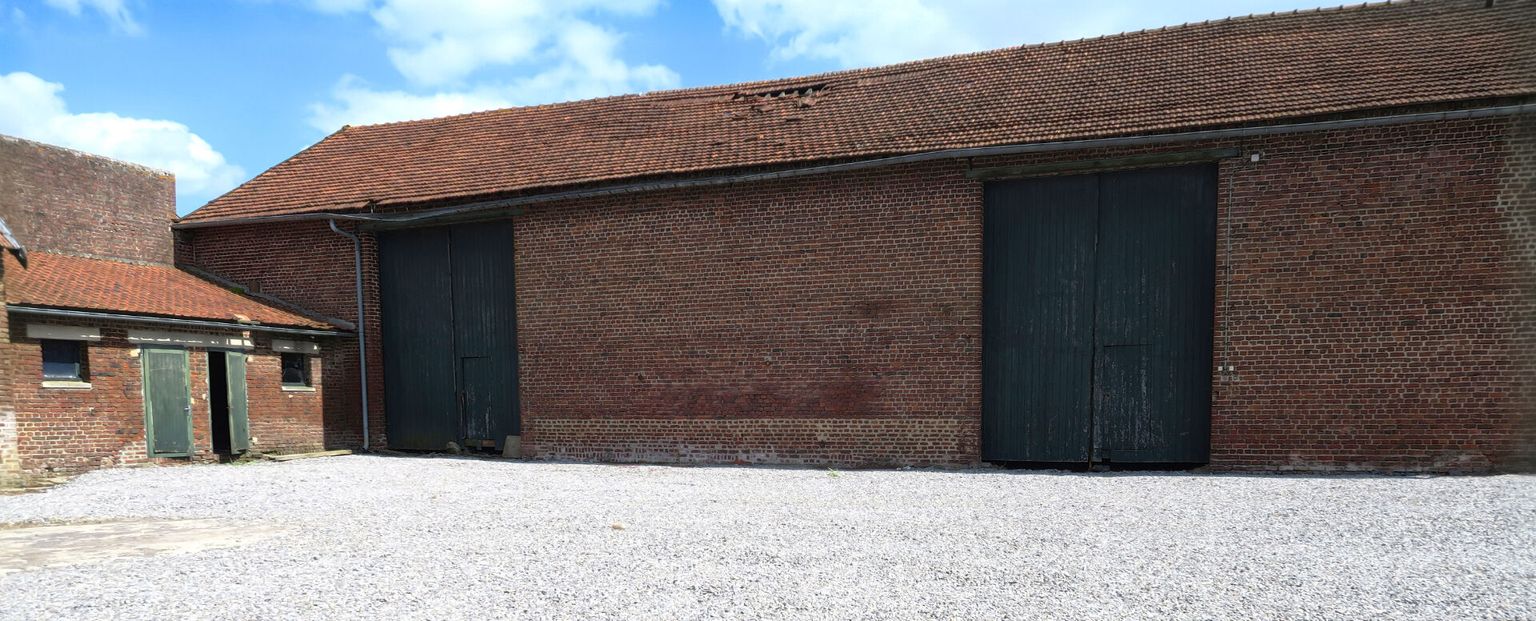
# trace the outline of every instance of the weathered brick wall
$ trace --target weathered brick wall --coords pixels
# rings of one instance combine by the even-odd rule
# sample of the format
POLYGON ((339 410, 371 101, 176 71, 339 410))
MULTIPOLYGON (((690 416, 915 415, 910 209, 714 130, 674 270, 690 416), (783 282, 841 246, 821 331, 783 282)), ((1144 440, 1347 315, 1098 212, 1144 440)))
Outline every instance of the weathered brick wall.
MULTIPOLYGON (((166 263, 174 259, 170 224, 174 217, 174 179, 167 173, 67 149, 0 136, 0 214, 28 249, 166 263)), ((90 344, 91 389, 42 388, 38 343, 18 334, 11 338, 9 316, 0 312, 0 484, 71 474, 97 467, 146 461, 143 405, 136 349, 125 340, 127 325, 108 325, 101 342, 90 344)), ((323 384, 348 365, 314 362, 318 389, 312 393, 283 393, 278 390, 279 363, 264 337, 258 336, 260 347, 252 356, 250 374, 252 431, 261 450, 306 450, 326 446, 323 400, 330 397, 323 384)), ((198 460, 209 459, 210 444, 205 351, 193 349, 191 356, 194 433, 198 460)), ((326 357, 343 349, 326 346, 326 357)))
MULTIPOLYGON (((15 330, 6 346, 12 363, 11 387, 15 398, 19 436, 19 451, 24 477, 33 480, 76 474, 96 468, 148 462, 142 392, 142 380, 137 357, 138 347, 126 341, 128 325, 102 325, 102 339, 85 347, 90 389, 43 388, 40 341, 24 337, 26 322, 47 323, 13 318, 15 330)), ((192 377, 194 444, 201 449, 191 459, 201 461, 209 459, 209 426, 206 405, 206 366, 197 364, 195 356, 188 361, 192 377)))
POLYGON ((328 428, 325 405, 329 397, 326 380, 330 368, 325 358, 331 350, 346 349, 351 342, 344 339, 327 339, 320 341, 323 355, 307 357, 314 391, 284 389, 281 384, 281 356, 271 350, 272 335, 256 334, 254 341, 255 348, 247 353, 247 398, 253 450, 272 453, 288 453, 321 450, 329 446, 331 432, 328 428))
MULTIPOLYGON (((21 464, 17 446, 18 440, 16 414, 11 391, 11 371, 12 367, 9 354, 9 339, 10 325, 8 313, 0 312, 0 487, 14 486, 21 483, 21 464)), ((4 299, 4 262, 0 260, 0 300, 4 299)))
MULTIPOLYGON (((48 323, 33 319, 12 319, 17 331, 0 348, 13 371, 9 379, 15 400, 19 473, 25 481, 77 474, 91 469, 155 461, 163 464, 185 463, 188 459, 152 459, 148 456, 138 346, 127 341, 127 330, 146 326, 110 323, 100 325, 103 339, 87 344, 88 389, 43 387, 39 341, 23 336, 25 323, 48 323)), ((248 408, 254 449, 271 453, 319 449, 324 443, 321 404, 325 394, 321 358, 311 358, 315 392, 281 392, 280 357, 270 349, 270 338, 257 333, 254 350, 248 350, 248 408)), ((194 454, 189 461, 213 460, 207 350, 188 347, 194 454)))
POLYGON ((1508 119, 1421 124, 1269 138, 1244 145, 1246 151, 1263 151, 1261 162, 1238 161, 1225 166, 1221 252, 1230 254, 1231 282, 1219 285, 1216 361, 1236 365, 1236 372, 1217 379, 1213 412, 1212 463, 1223 467, 1265 469, 1474 470, 1516 467, 1530 447, 1530 434, 1521 431, 1524 342, 1536 308, 1525 282, 1509 211, 1497 204, 1510 151, 1508 119))
POLYGON ((1515 120, 1512 126, 1508 155, 1502 175, 1498 207, 1504 214, 1507 233, 1524 265, 1523 289, 1531 306, 1526 307, 1522 331, 1517 337, 1517 347, 1526 354, 1516 361, 1518 375, 1524 378, 1516 405, 1525 415, 1520 422, 1515 454, 1509 466, 1528 471, 1536 471, 1536 318, 1531 308, 1536 305, 1536 115, 1526 115, 1515 120))
POLYGON ((81 152, 0 135, 0 218, 4 219, 24 246, 30 249, 122 258, 139 261, 169 263, 173 259, 169 224, 175 218, 174 178, 168 173, 81 152))
MULTIPOLYGON (((981 185, 964 177, 966 162, 955 161, 801 179, 533 206, 515 220, 524 442, 533 456, 656 461, 973 464, 979 455, 981 185)), ((976 166, 1235 145, 1245 157, 1221 164, 1215 359, 1237 371, 1213 376, 1212 465, 1223 469, 1475 470, 1520 467, 1533 441, 1526 402, 1534 302, 1519 247, 1530 247, 1529 177, 1518 172, 1508 119, 1432 123, 1186 145, 1000 158, 976 166)), ((317 224, 196 230, 185 245, 199 265, 320 311, 350 318, 350 247, 317 224)))
MULTIPOLYGON (((240 226, 178 231, 177 262, 223 276, 251 289, 323 315, 356 322, 353 246, 351 240, 330 230, 325 222, 301 222, 272 226, 240 226)), ((357 341, 345 338, 324 349, 323 372, 327 391, 322 405, 327 447, 337 448, 355 447, 361 444, 361 419, 357 341)), ((376 252, 371 235, 364 234, 363 255, 365 270, 365 326, 369 344, 370 406, 372 442, 383 445, 384 439, 382 353, 379 346, 376 252)))
POLYGON ((950 463, 975 459, 979 438, 980 187, 963 179, 960 163, 946 162, 926 166, 698 191, 678 191, 532 208, 514 224, 525 444, 535 455, 589 455, 614 460, 876 463, 950 463))

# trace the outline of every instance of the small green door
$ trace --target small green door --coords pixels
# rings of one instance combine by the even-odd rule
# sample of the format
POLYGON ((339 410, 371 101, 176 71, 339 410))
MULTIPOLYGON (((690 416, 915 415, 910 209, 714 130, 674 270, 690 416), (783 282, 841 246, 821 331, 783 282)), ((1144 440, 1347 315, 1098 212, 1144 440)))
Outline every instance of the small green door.
POLYGON ((230 448, 233 453, 240 453, 248 451, 250 447, 246 376, 246 354, 238 352, 228 352, 225 354, 226 364, 227 393, 230 431, 230 448))
POLYGON ((187 353, 184 349, 144 348, 140 354, 146 415, 146 431, 149 454, 155 457, 189 456, 192 449, 192 434, 187 353))

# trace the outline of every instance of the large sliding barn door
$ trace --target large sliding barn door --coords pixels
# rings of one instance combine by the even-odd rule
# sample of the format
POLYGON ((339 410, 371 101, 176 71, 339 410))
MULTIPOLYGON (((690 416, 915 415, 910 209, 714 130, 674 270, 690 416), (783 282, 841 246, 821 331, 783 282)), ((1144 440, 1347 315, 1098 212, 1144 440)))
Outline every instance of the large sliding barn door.
POLYGON ((451 441, 462 446, 500 446, 506 436, 519 434, 512 231, 509 221, 384 232, 379 234, 379 261, 387 426, 390 447, 439 451, 451 441))
POLYGON ((1211 165, 1188 166, 988 183, 985 218, 983 410, 983 457, 988 460, 1037 462, 1202 463, 1208 460, 1215 230, 1215 168, 1211 165))
POLYGON ((1097 224, 1098 182, 1095 176, 1070 176, 1023 182, 990 183, 986 187, 984 287, 983 447, 986 459, 1049 462, 1089 462, 1092 406, 1094 282, 1092 278, 1097 224))

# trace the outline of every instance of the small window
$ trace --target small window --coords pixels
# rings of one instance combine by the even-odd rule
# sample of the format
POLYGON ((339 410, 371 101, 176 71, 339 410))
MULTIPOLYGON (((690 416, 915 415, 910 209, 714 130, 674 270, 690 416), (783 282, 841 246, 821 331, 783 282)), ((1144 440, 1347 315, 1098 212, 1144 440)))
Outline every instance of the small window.
POLYGON ((43 376, 44 380, 67 381, 83 381, 84 359, 84 347, 82 342, 63 340, 42 340, 41 344, 43 363, 43 376))
POLYGON ((309 358, 305 353, 283 352, 281 355, 282 377, 281 381, 284 386, 311 386, 309 358))

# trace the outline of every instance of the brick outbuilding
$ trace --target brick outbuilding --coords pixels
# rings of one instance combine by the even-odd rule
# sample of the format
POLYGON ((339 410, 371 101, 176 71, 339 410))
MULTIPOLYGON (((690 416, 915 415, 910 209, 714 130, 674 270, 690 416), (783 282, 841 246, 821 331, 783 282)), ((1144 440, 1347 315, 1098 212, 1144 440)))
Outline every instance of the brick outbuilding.
POLYGON ((1536 164, 1536 4, 1528 0, 1432 0, 1248 17, 790 79, 616 97, 383 125, 346 127, 178 221, 177 261, 302 307, 360 324, 365 353, 337 352, 337 421, 369 420, 368 444, 430 451, 450 446, 519 451, 528 457, 660 462, 967 465, 984 461, 1124 465, 1206 464, 1221 469, 1472 471, 1529 467, 1534 442, 1533 168, 1536 164))
POLYGON ((0 219, 7 225, 0 291, 7 312, 0 313, 0 485, 34 482, 105 466, 154 462, 206 461, 249 451, 302 450, 349 442, 327 435, 328 409, 324 377, 332 373, 323 359, 339 343, 350 343, 350 324, 242 293, 238 284, 173 266, 174 180, 167 173, 53 146, 0 136, 0 219))

